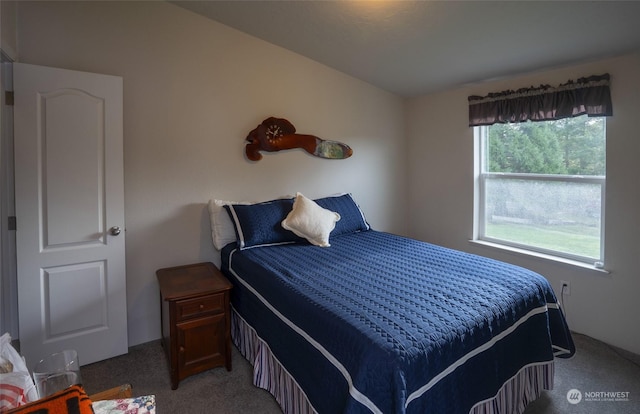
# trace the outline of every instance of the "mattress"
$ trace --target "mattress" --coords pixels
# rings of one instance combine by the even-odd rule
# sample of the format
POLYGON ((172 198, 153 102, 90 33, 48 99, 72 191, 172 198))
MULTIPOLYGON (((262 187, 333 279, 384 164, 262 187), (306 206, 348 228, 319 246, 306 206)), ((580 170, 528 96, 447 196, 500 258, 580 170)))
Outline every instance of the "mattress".
POLYGON ((231 243, 222 250, 222 270, 233 283, 232 304, 234 311, 249 325, 304 394, 314 411, 321 413, 444 413, 468 413, 484 401, 493 399, 507 383, 528 368, 549 365, 555 357, 571 357, 575 351, 570 333, 551 286, 541 275, 517 266, 387 233, 370 230, 332 237, 330 249, 299 243, 242 249, 231 243))

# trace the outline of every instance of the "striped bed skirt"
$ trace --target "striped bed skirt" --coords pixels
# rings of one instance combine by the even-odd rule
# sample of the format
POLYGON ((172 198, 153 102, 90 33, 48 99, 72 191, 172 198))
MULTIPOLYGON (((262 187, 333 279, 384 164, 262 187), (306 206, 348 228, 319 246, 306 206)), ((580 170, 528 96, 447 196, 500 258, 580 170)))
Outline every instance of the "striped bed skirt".
MULTIPOLYGON (((273 354, 270 349, 268 344, 259 337, 256 332, 232 307, 231 320, 231 328, 232 340, 240 352, 253 366, 253 385, 266 390, 273 395, 285 414, 313 414, 317 412, 312 406, 303 390, 299 386, 295 380, 273 354)), ((478 402, 471 410, 469 414, 521 414, 529 403, 538 398, 544 390, 553 390, 554 372, 554 361, 527 365, 511 378, 506 381, 494 397, 478 402)))

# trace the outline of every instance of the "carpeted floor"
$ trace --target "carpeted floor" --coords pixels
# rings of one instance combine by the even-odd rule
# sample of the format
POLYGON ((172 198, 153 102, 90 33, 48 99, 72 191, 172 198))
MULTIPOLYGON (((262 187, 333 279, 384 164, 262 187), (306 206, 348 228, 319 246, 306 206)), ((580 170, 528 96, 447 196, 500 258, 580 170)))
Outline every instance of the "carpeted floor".
MULTIPOLYGON (((132 384, 134 395, 156 394, 157 414, 190 413, 245 414, 250 413, 270 414, 282 413, 271 394, 252 385, 252 366, 233 348, 233 372, 227 372, 225 368, 217 368, 188 378, 180 382, 177 390, 171 390, 168 366, 160 341, 131 347, 128 354, 97 363, 83 366, 81 372, 85 389, 90 394, 126 383, 132 384)), ((537 400, 528 406, 524 414, 623 414, 640 413, 640 356, 616 349, 584 335, 573 334, 578 353, 570 360, 556 359, 555 390, 546 392, 537 400), (582 399, 578 404, 570 404, 566 395, 572 388, 580 391, 582 399), (627 401, 610 401, 616 397, 627 401)))

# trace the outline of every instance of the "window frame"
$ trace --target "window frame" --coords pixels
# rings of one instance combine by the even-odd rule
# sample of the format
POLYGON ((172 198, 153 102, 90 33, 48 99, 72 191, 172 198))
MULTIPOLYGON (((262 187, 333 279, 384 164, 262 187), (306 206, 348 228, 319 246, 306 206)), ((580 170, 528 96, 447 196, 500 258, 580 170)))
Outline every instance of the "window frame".
MULTIPOLYGON (((541 254, 563 260, 569 260, 592 265, 598 269, 604 268, 605 248, 606 176, 595 176, 540 174, 495 172, 485 172, 488 159, 488 126, 474 126, 474 161, 475 165, 474 206, 474 218, 473 241, 486 242, 502 247, 518 249, 528 254, 537 255, 541 254), (599 184, 601 189, 600 222, 600 247, 599 258, 588 257, 501 239, 487 236, 485 227, 486 219, 485 213, 486 199, 486 182, 492 179, 504 179, 576 183, 599 184)), ((605 121, 605 143, 606 141, 606 119, 605 121)))

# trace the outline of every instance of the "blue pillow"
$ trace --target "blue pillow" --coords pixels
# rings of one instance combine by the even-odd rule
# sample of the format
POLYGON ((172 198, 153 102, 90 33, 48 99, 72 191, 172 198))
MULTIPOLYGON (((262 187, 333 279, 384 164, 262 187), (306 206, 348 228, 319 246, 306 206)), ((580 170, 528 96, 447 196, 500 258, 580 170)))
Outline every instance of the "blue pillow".
POLYGON ((331 211, 336 212, 340 215, 340 219, 336 224, 335 229, 331 232, 331 236, 336 236, 344 234, 370 230, 370 227, 358 205, 350 194, 341 194, 343 195, 332 196, 314 200, 320 206, 331 211))
POLYGON ((292 232, 283 228, 281 224, 293 207, 293 199, 278 199, 255 204, 245 205, 233 204, 224 206, 228 213, 235 228, 238 246, 241 249, 258 246, 291 243, 305 240, 292 232))

